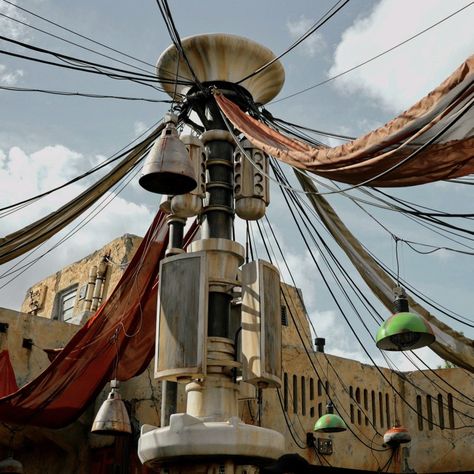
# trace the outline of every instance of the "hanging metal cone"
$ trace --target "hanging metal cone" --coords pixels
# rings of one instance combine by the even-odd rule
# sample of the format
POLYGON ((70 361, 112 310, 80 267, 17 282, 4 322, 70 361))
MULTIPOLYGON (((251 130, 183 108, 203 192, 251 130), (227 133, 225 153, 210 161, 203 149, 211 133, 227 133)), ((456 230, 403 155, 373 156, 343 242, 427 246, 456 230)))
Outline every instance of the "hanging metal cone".
POLYGON ((407 429, 398 425, 391 428, 384 433, 384 443, 390 446, 397 446, 400 444, 407 443, 411 441, 411 437, 407 429))
POLYGON ((404 289, 398 286, 394 289, 395 297, 394 305, 395 307, 395 314, 388 318, 377 331, 376 340, 376 344, 379 349, 390 351, 402 351, 415 349, 430 345, 435 339, 432 329, 429 323, 419 315, 409 312, 408 299, 404 289))
POLYGON ((341 417, 334 413, 334 408, 331 402, 327 406, 327 413, 319 418, 315 424, 314 429, 315 432, 333 433, 337 432, 341 432, 347 430, 347 426, 341 417))
POLYGON ((1 461, 0 462, 0 473, 14 473, 21 474, 24 472, 22 463, 14 459, 12 458, 14 457, 9 456, 9 457, 1 461))
POLYGON ((127 410, 118 390, 119 382, 116 380, 111 380, 111 391, 108 396, 107 400, 103 402, 96 416, 92 426, 91 432, 96 434, 111 435, 123 435, 132 433, 131 424, 127 410))
POLYGON ((376 344, 379 349, 390 351, 402 351, 415 349, 430 345, 436 339, 429 324, 419 315, 409 312, 402 312, 393 315, 383 323, 377 332, 376 339, 376 344))
POLYGON ((142 170, 142 174, 139 180, 139 184, 146 190, 154 193, 172 195, 178 195, 187 193, 196 188, 197 183, 195 173, 187 150, 183 142, 179 139, 173 117, 171 117, 163 130, 161 135, 156 141, 149 152, 142 170))

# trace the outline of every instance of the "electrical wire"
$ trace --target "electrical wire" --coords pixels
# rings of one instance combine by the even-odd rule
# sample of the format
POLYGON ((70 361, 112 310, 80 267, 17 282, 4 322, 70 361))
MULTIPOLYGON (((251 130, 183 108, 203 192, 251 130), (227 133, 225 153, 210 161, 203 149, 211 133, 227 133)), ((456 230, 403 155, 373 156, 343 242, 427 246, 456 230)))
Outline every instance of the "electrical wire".
MULTIPOLYGON (((296 322, 296 318, 292 315, 291 306, 286 305, 290 311, 290 315, 304 350, 313 369, 318 379, 323 380, 316 367, 306 345, 296 322)), ((357 435, 352 428, 349 423, 346 423, 347 427, 358 440, 363 444, 370 449, 374 451, 386 451, 386 449, 379 449, 369 445, 357 435)), ((325 383, 322 385, 325 391, 328 398, 331 403, 333 398, 339 400, 336 394, 330 396, 328 388, 325 383)), ((262 242, 266 250, 267 255, 272 263, 271 255, 268 249, 267 242, 262 233, 261 234, 262 242)), ((343 415, 340 412, 340 408, 344 411, 346 415, 348 415, 345 409, 343 404, 337 404, 335 408, 338 414, 344 419, 343 415)), ((257 225, 261 233, 261 230, 257 220, 257 225)), ((365 436, 365 435, 361 430, 361 434, 365 436)))
POLYGON ((16 4, 8 0, 2 0, 3 2, 8 4, 16 8, 48 23, 63 30, 75 35, 102 47, 108 50, 112 51, 121 55, 127 57, 150 67, 154 68, 156 66, 153 64, 126 53, 100 42, 93 39, 87 36, 77 32, 58 23, 48 19, 34 12, 16 4))
MULTIPOLYGON (((351 324, 334 293, 329 284, 317 261, 312 255, 311 249, 307 242, 306 238, 303 234, 300 225, 296 219, 292 208, 289 204, 284 193, 284 197, 287 202, 289 210, 292 215, 302 238, 309 253, 312 258, 313 262, 317 268, 320 275, 323 280, 328 291, 331 295, 334 301, 349 327, 362 348, 374 366, 379 372, 380 374, 393 389, 404 403, 411 409, 417 413, 417 411, 406 399, 402 397, 398 390, 394 387, 380 369, 362 342, 359 336, 351 324)), ((342 285, 338 284, 341 291, 346 294, 342 285)), ((355 308, 349 298, 348 300, 355 311, 355 308)), ((332 270, 329 266, 329 269, 332 273, 332 270)), ((323 253, 319 254, 324 257, 323 253)))
POLYGON ((274 104, 294 97, 298 95, 302 94, 322 85, 326 84, 355 70, 379 58, 403 45, 420 36, 430 30, 443 23, 461 12, 471 6, 474 2, 470 2, 470 3, 459 9, 435 23, 412 36, 397 44, 366 60, 344 71, 318 83, 286 96, 272 102, 269 104, 274 104))
POLYGON ((315 22, 311 28, 307 31, 283 52, 253 72, 236 82, 236 84, 240 84, 245 81, 251 78, 265 70, 277 61, 290 52, 305 40, 313 34, 325 24, 345 6, 349 3, 349 0, 345 0, 340 6, 342 0, 338 0, 320 19, 315 22))
MULTIPOLYGON (((38 194, 34 196, 13 204, 0 208, 0 218, 6 216, 2 211, 14 209, 20 206, 25 207, 24 204, 35 202, 39 199, 66 187, 96 172, 122 158, 132 152, 142 144, 141 142, 131 148, 129 148, 132 144, 148 133, 149 131, 158 126, 160 120, 148 128, 130 142, 101 163, 84 173, 60 185, 38 194)), ((162 128, 158 128, 155 134, 159 134, 162 128)))
POLYGON ((195 84, 202 92, 204 89, 195 72, 191 64, 183 47, 180 36, 177 29, 170 9, 167 0, 156 0, 157 5, 159 9, 168 31, 171 39, 177 50, 179 54, 184 60, 193 78, 195 84))
POLYGON ((51 94, 51 95, 70 96, 106 99, 116 99, 130 101, 140 101, 154 103, 172 103, 172 100, 161 100, 149 98, 138 97, 122 96, 110 95, 87 93, 76 92, 59 90, 53 90, 34 88, 26 88, 22 87, 8 86, 0 85, 0 89, 3 90, 17 92, 29 92, 51 94))

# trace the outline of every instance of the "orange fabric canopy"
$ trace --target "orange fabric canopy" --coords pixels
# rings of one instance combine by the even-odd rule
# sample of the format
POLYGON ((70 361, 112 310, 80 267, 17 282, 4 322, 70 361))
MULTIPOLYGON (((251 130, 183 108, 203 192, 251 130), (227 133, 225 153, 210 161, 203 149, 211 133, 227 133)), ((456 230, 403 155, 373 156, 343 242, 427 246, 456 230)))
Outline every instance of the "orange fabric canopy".
MULTIPOLYGON (((147 368, 154 354, 157 292, 159 264, 165 253, 168 237, 165 213, 159 211, 137 251, 110 297, 95 314, 76 334, 40 375, 18 390, 0 399, 0 421, 54 428, 61 428, 76 420, 87 406, 110 379, 114 377, 115 360, 118 354, 117 379, 124 381, 137 375, 147 368)), ((196 231, 196 225, 188 233, 187 240, 192 239, 196 231)), ((0 381, 4 379, 6 373, 0 364, 0 381)))
POLYGON ((221 110, 237 129, 241 131, 252 144, 269 154, 295 167, 306 170, 327 178, 356 185, 367 184, 371 186, 387 187, 416 185, 459 177, 474 173, 474 112, 472 107, 474 100, 474 54, 465 61, 456 71, 437 88, 409 109, 385 125, 344 145, 331 148, 317 148, 284 135, 244 113, 239 107, 219 93, 214 96, 221 110))
POLYGON ((3 397, 12 393, 19 389, 18 388, 13 368, 10 359, 8 350, 3 350, 0 354, 0 397, 3 397))

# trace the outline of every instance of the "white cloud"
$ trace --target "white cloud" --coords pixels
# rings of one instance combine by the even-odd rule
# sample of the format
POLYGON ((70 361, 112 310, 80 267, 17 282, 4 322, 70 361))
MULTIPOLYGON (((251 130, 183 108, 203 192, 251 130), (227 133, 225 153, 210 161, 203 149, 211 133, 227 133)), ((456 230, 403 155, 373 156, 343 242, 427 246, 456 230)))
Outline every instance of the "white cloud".
POLYGON ((144 133, 149 127, 144 122, 140 121, 136 121, 135 123, 134 121, 134 136, 138 136, 137 137, 144 133))
MULTIPOLYGON (((27 26, 15 21, 15 19, 27 24, 27 20, 23 12, 10 3, 0 2, 0 13, 6 16, 0 16, 0 34, 13 39, 24 41, 28 40, 27 26)), ((17 1, 13 0, 11 3, 17 4, 17 1)))
MULTIPOLYGON (((473 51, 474 39, 471 32, 474 21, 474 8, 471 7, 410 42, 374 61, 337 79, 334 83, 336 87, 348 93, 358 93, 363 92, 390 110, 398 112, 412 105, 438 85, 456 69, 473 51)), ((442 0, 382 0, 367 17, 358 19, 343 33, 341 41, 335 51, 334 62, 327 76, 336 75, 354 66, 412 36, 467 4, 466 0, 453 0, 449 2, 442 0)))
MULTIPOLYGON (((326 45, 323 36, 319 32, 315 32, 302 42, 296 49, 300 51, 306 56, 313 57, 324 49, 326 45)), ((286 25, 288 32, 293 39, 297 39, 307 32, 313 25, 313 20, 309 19, 302 15, 297 21, 288 21, 286 25)))
POLYGON ((0 64, 0 84, 8 86, 12 86, 18 83, 19 80, 24 74, 23 70, 19 69, 12 71, 8 69, 4 64, 0 64))
MULTIPOLYGON (((132 202, 113 191, 104 195, 98 204, 93 206, 76 221, 29 255, 27 261, 31 260, 50 248, 84 219, 89 222, 62 245, 56 249, 11 284, 0 290, 0 305, 15 309, 19 307, 27 288, 36 282, 73 261, 83 257, 117 237, 126 233, 144 234, 152 219, 152 213, 145 205, 132 202)), ((20 201, 48 190, 71 179, 90 167, 90 163, 96 160, 96 157, 86 157, 61 145, 48 146, 29 154, 19 147, 13 147, 6 153, 0 149, 0 181, 2 185, 2 204, 7 205, 20 201)), ((34 204, 2 218, 1 238, 54 211, 87 188, 88 183, 81 180, 38 201, 34 204)), ((11 262, 0 267, 0 275, 7 271, 16 262, 11 262)), ((1 287, 9 278, 0 278, 1 287)))

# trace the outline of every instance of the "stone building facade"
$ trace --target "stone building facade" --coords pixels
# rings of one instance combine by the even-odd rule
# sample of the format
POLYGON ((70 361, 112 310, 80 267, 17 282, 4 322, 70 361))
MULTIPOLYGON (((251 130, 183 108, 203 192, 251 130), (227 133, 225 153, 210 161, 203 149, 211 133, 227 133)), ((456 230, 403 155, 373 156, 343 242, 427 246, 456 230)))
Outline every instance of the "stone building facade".
MULTIPOLYGON (((301 293, 293 287, 282 285, 282 353, 283 371, 281 388, 258 391, 254 386, 241 383, 240 417, 247 423, 269 427, 285 434, 286 452, 298 454, 313 464, 323 466, 326 471, 345 469, 349 472, 416 472, 421 473, 470 472, 474 470, 473 444, 474 390, 473 376, 458 368, 399 373, 335 356, 315 350, 301 293), (331 434, 317 434, 313 432, 314 423, 325 411, 329 396, 348 425, 347 432, 331 434), (395 452, 383 445, 383 433, 397 422, 406 427, 413 440, 395 452)), ((140 237, 124 235, 83 259, 66 267, 38 283, 28 290, 20 312, 0 308, 0 327, 6 328, 0 335, 0 351, 8 349, 19 387, 36 376, 50 363, 46 350, 64 347, 80 326, 111 293, 140 242, 140 237), (30 340, 31 344, 25 348, 23 340, 30 340)), ((92 435, 90 431, 94 415, 110 389, 106 386, 96 400, 76 422, 61 431, 0 423, 0 459, 6 457, 9 447, 14 449, 15 457, 21 461, 28 473, 72 474, 139 473, 149 472, 139 464, 136 454, 139 428, 143 423, 160 426, 161 384, 153 379, 153 362, 141 375, 121 384, 122 399, 127 400, 135 435, 123 438, 92 435)), ((178 392, 178 411, 185 411, 184 386, 180 384, 178 392)))

